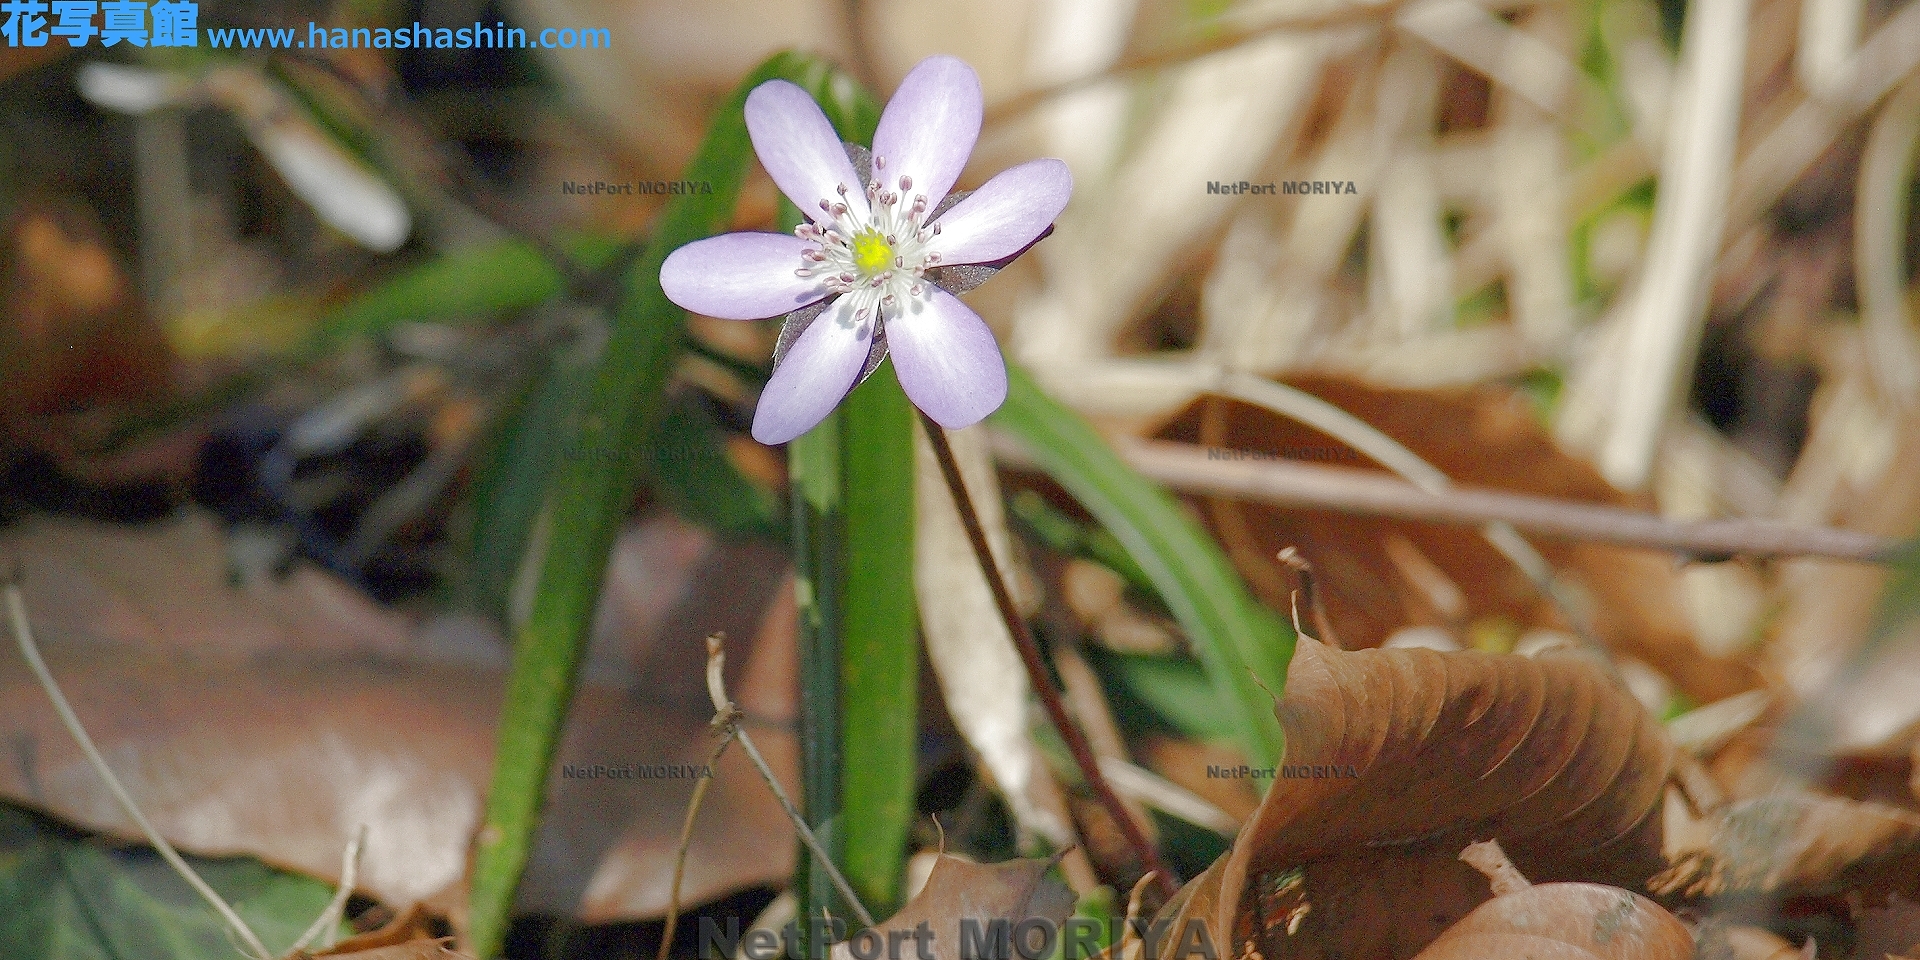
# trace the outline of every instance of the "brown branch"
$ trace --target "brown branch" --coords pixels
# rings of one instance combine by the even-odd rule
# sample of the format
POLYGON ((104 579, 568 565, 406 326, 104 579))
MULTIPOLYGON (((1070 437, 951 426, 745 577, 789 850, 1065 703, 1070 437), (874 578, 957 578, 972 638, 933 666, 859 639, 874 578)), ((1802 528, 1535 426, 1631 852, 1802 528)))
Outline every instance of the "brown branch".
POLYGON ((1144 475, 1182 491, 1233 496, 1279 505, 1470 526, 1502 521, 1522 530, 1558 538, 1673 551, 1697 558, 1814 556, 1871 563, 1887 563, 1898 545, 1885 538, 1854 531, 1753 519, 1682 522, 1634 510, 1519 493, 1458 487, 1434 493, 1374 471, 1279 460, 1215 460, 1203 447, 1159 441, 1132 441, 1117 445, 1124 458, 1144 475))
POLYGON ((1167 898, 1171 899, 1179 888, 1174 876, 1104 776, 1086 735, 1073 722, 1049 675, 1032 632, 1013 602, 1007 583, 992 554, 985 530, 975 509, 943 427, 921 411, 922 421, 974 552, 990 588, 998 610, 1016 646, 1031 683, 1089 787, 1136 854, 1143 868, 1151 873, 1167 898))

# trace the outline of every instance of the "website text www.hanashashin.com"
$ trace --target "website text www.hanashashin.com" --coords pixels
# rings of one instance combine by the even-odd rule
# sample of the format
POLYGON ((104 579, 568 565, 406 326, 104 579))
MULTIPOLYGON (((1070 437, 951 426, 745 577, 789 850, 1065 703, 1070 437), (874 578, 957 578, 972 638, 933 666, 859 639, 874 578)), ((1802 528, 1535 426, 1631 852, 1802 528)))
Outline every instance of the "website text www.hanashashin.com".
POLYGON ((409 27, 385 28, 329 28, 310 22, 302 35, 299 28, 228 29, 210 28, 206 31, 211 47, 249 49, 607 49, 611 48, 611 31, 605 28, 545 28, 532 31, 497 22, 492 27, 477 23, 456 28, 428 27, 417 22, 409 27))
POLYGON ((241 49, 611 49, 612 31, 603 27, 531 29, 476 21, 469 26, 431 27, 418 22, 402 27, 327 27, 312 21, 302 28, 225 28, 201 24, 198 2, 191 0, 0 0, 0 41, 9 47, 42 47, 56 42, 79 48, 97 41, 102 46, 198 47, 203 33, 211 47, 241 49))

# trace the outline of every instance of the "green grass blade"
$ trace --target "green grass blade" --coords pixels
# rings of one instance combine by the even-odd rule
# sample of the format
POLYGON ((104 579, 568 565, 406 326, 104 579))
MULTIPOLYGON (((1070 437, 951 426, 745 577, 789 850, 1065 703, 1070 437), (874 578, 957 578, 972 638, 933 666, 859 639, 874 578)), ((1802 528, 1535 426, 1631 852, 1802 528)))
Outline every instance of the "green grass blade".
POLYGON ((1281 694, 1294 640, 1291 629, 1253 600, 1219 547, 1194 523, 1169 494, 1128 467, 1082 417, 1046 395, 1025 371, 1009 364, 1010 392, 1007 402, 992 418, 994 423, 1019 438, 1045 472, 1064 487, 1118 539, 1190 637, 1221 703, 1230 711, 1239 742, 1253 762, 1268 766, 1280 762, 1283 742, 1271 699, 1281 694))
POLYGON ((753 156, 741 109, 747 92, 767 79, 801 77, 825 70, 816 60, 781 53, 754 71, 718 111, 684 179, 711 184, 712 192, 676 195, 664 210, 646 254, 626 272, 623 297, 592 380, 588 402, 569 428, 577 455, 562 460, 550 480, 544 508, 548 522, 545 553, 538 557, 537 592, 527 624, 518 632, 486 812, 476 847, 470 888, 468 948, 481 958, 499 954, 545 797, 549 773, 574 688, 614 536, 627 511, 656 428, 665 382, 682 345, 684 312, 665 297, 659 282, 660 265, 672 249, 725 229, 753 156))
MULTIPOLYGON (((520 239, 505 239, 456 251, 409 269, 319 318, 310 347, 315 350, 357 335, 382 333, 403 322, 426 320, 454 320, 537 306, 562 294, 566 286, 561 272, 532 244, 520 239)), ((612 263, 623 242, 607 236, 584 236, 564 242, 563 248, 582 268, 593 269, 612 263)), ((714 196, 697 199, 718 199, 718 184, 714 196)))
POLYGON ((876 917, 892 914, 903 892, 907 834, 913 818, 917 748, 918 686, 917 604, 913 584, 914 484, 913 411, 888 361, 843 404, 843 469, 846 528, 842 660, 842 772, 841 813, 845 872, 850 883, 876 917))

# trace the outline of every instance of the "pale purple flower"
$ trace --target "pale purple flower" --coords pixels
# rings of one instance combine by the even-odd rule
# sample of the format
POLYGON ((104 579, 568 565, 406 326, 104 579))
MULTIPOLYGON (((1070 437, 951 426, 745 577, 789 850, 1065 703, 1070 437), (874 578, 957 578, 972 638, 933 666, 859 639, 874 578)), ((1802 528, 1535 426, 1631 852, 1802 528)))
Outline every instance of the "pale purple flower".
POLYGON ((1069 199, 1072 177, 1062 160, 1040 159, 1006 170, 963 199, 942 207, 976 143, 982 120, 982 90, 973 68, 950 55, 925 59, 909 73, 880 117, 870 158, 871 177, 863 183, 847 150, 814 100, 797 85, 774 79, 752 90, 745 103, 745 118, 757 155, 781 192, 812 219, 792 235, 746 232, 700 240, 672 252, 661 269, 661 284, 670 300, 691 311, 721 318, 751 320, 791 314, 773 373, 756 410, 752 435, 767 445, 787 442, 817 425, 888 352, 910 401, 944 427, 956 429, 978 422, 1005 401, 1007 374, 994 337, 982 319, 941 284, 961 292, 992 272, 966 265, 1000 265, 1042 237, 1069 199))

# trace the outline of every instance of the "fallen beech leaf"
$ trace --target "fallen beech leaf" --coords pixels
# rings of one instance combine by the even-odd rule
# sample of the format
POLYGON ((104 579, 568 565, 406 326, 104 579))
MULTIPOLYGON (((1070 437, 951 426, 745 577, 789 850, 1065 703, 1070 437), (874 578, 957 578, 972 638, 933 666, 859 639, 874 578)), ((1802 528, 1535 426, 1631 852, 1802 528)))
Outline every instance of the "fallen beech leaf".
POLYGON ((1796 894, 1832 893, 1851 886, 1862 878, 1862 871, 1894 861, 1904 862, 1920 850, 1920 816, 1888 805, 1798 792, 1782 792, 1729 805, 1711 818, 1711 838, 1704 848, 1669 851, 1673 865, 1648 882, 1649 890, 1661 895, 1713 896, 1723 892, 1789 890, 1796 894))
MULTIPOLYGON (((426 664, 370 655, 188 656, 172 650, 156 655, 121 647, 63 644, 45 649, 53 670, 98 744, 161 832, 184 850, 212 855, 244 853, 333 881, 346 839, 363 822, 369 829, 360 886, 389 903, 423 901, 440 910, 457 907, 467 851, 490 771, 501 676, 498 670, 426 664)), ((674 696, 675 678, 655 670, 657 683, 628 694, 589 685, 574 706, 550 788, 549 808, 521 891, 520 908, 604 920, 656 916, 665 911, 671 859, 696 768, 711 752, 710 704, 692 708, 674 696)), ((15 798, 87 828, 129 837, 133 833, 17 658, 0 657, 0 741, 17 745, 0 758, 0 796, 15 798)), ((681 897, 692 904, 754 885, 782 883, 791 871, 794 835, 768 790, 738 750, 719 763, 693 838, 681 897)), ((791 718, 792 610, 775 608, 733 681, 744 710, 775 725, 791 718)), ((759 736, 765 754, 784 778, 798 769, 790 733, 775 727, 759 736)), ((688 649, 683 671, 698 677, 703 659, 688 649)))
MULTIPOLYGON (((471 832, 476 829, 494 745, 493 724, 502 682, 499 673, 357 659, 282 657, 270 662, 144 657, 132 652, 49 648, 50 665, 93 736, 160 832, 184 850, 206 855, 250 854, 333 882, 341 849, 358 824, 369 826, 360 875, 362 888, 392 904, 420 900, 442 910, 456 906, 471 832)), ((587 688, 577 700, 559 758, 562 766, 629 768, 626 776, 572 777, 555 770, 550 805, 521 902, 522 908, 571 914, 582 910, 588 872, 629 825, 662 833, 669 849, 694 781, 689 778, 638 778, 639 767, 699 765, 710 748, 704 723, 602 688, 587 688)), ((130 837, 135 833, 56 721, 42 693, 16 659, 0 658, 0 740, 20 745, 0 766, 0 792, 92 830, 130 837)), ((746 886, 783 881, 790 867, 791 829, 750 766, 731 752, 719 765, 694 837, 684 897, 692 903, 746 886)), ((772 762, 791 773, 792 749, 768 750, 772 762)), ((786 740, 769 730, 763 744, 786 740)))
MULTIPOLYGON (((1075 902, 1070 890, 1046 877, 1055 860, 1027 859, 984 865, 941 854, 935 862, 923 888, 896 915, 855 937, 878 937, 882 956, 915 957, 914 944, 904 936, 924 924, 931 941, 924 944, 934 960, 953 960, 967 956, 962 950, 961 923, 978 924, 978 935, 990 931, 994 920, 1005 920, 1010 929, 1029 919, 1044 919, 1056 932, 1072 910, 1075 902)), ((853 960, 853 939, 833 946, 831 960, 853 960)), ((862 955, 877 955, 862 944, 862 955)))
POLYGON ((1920 906, 1893 893, 1884 907, 1861 907, 1857 901, 1850 905, 1856 936, 1856 956, 1863 958, 1877 958, 1884 955, 1906 957, 1920 953, 1920 906))
POLYGON ((125 526, 34 515, 0 532, 0 555, 21 558, 23 594, 41 643, 54 644, 72 640, 125 644, 142 650, 245 655, 296 650, 396 654, 407 648, 408 624, 330 574, 302 565, 281 580, 235 585, 230 577, 225 538, 211 514, 189 509, 159 523, 125 526))
POLYGON ((1658 809, 1673 750, 1658 725, 1635 700, 1592 664, 1575 656, 1524 657, 1416 649, 1340 652, 1302 636, 1296 649, 1279 714, 1287 735, 1287 764, 1230 852, 1160 915, 1176 919, 1162 934, 1183 932, 1189 915, 1205 922, 1216 944, 1251 944, 1265 959, 1342 957, 1405 960, 1487 898, 1484 882, 1452 854, 1476 835, 1507 838, 1522 869, 1544 879, 1588 879, 1636 885, 1660 866, 1658 809))
MULTIPOLYGON (((1462 636, 1472 624, 1507 624, 1523 633, 1534 629, 1567 630, 1558 612, 1520 572, 1473 529, 1269 506, 1216 498, 1208 500, 1205 514, 1241 569, 1269 605, 1288 610, 1292 584, 1273 560, 1279 549, 1293 545, 1313 564, 1328 613, 1346 647, 1374 647, 1410 624, 1444 627, 1462 636)), ((1390 389, 1330 376, 1300 376, 1289 382, 1359 417, 1406 446, 1460 485, 1537 494, 1600 504, 1649 508, 1650 502, 1614 490, 1588 463, 1562 452, 1516 393, 1501 388, 1390 389)), ((1536 548, 1569 580, 1593 598, 1593 630, 1609 647, 1654 665, 1697 702, 1710 703, 1759 686, 1758 673, 1741 661, 1705 655, 1695 638, 1681 581, 1671 557, 1658 552, 1533 538, 1536 548)), ((1171 421, 1157 437, 1348 467, 1374 469, 1374 463, 1344 444, 1287 418, 1235 401, 1203 397, 1171 421)))
POLYGON ((1535 958, 1539 960, 1691 960, 1695 948, 1689 930, 1654 901, 1620 888, 1588 883, 1551 883, 1532 885, 1516 872, 1493 840, 1471 845, 1461 857, 1488 874, 1497 895, 1479 907, 1416 956, 1416 960, 1487 960, 1491 958, 1535 958))
MULTIPOLYGON (((30 616, 60 679, 92 733, 168 839, 190 852, 249 854, 323 878, 335 879, 341 849, 359 822, 371 828, 361 886, 389 903, 455 907, 469 838, 490 772, 503 645, 486 625, 441 623, 422 633, 330 575, 303 566, 282 580, 234 586, 227 581, 224 540, 206 514, 187 510, 166 522, 130 527, 34 516, 0 532, 0 555, 21 558, 30 616)), ((560 765, 702 765, 711 749, 704 678, 704 630, 755 637, 750 654, 734 663, 732 689, 749 716, 777 727, 795 714, 794 614, 779 552, 752 543, 660 548, 689 539, 685 526, 657 518, 630 526, 615 546, 587 676, 635 690, 627 697, 595 684, 578 702, 560 765)), ((555 770, 548 816, 522 885, 520 907, 600 922, 664 916, 678 834, 692 780, 570 777, 555 770)), ((0 797, 15 799, 91 829, 133 835, 15 655, 0 657, 0 745, 0 797)), ((731 756, 720 765, 695 832, 681 901, 691 904, 788 877, 793 857, 792 829, 745 759, 731 756)), ((790 735, 775 728, 759 739, 784 777, 798 766, 790 735)))

